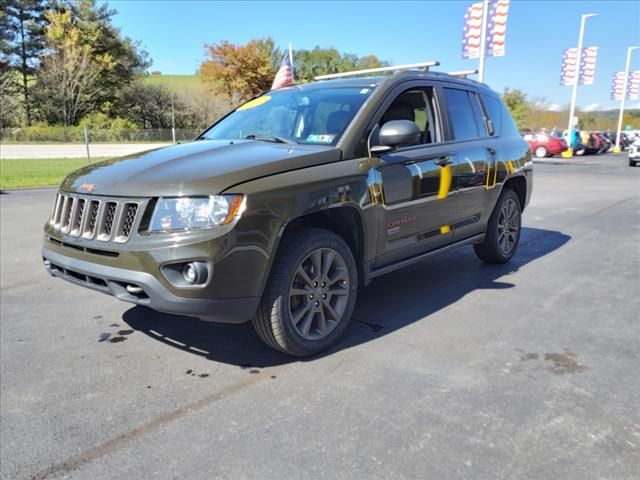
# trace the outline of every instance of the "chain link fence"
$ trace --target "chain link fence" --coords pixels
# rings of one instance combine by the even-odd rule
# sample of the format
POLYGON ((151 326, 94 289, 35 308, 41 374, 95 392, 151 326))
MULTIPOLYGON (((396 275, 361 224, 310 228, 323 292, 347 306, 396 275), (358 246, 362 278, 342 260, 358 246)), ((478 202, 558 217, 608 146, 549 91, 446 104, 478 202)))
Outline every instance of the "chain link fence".
POLYGON ((87 140, 89 144, 136 143, 166 143, 191 141, 205 129, 95 129, 79 127, 40 127, 34 126, 23 128, 8 128, 0 129, 0 142, 7 145, 16 144, 85 144, 87 140))

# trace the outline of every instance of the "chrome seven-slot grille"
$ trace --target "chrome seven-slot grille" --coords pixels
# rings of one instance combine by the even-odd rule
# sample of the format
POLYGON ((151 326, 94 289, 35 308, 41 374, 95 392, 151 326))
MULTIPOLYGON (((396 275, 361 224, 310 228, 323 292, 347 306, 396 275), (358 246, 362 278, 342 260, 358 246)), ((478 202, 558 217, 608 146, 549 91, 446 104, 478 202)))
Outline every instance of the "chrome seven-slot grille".
POLYGON ((51 217, 49 222, 52 227, 63 234, 86 239, 94 239, 105 242, 112 241, 120 243, 126 242, 131 235, 140 209, 139 201, 103 199, 97 197, 73 195, 59 193, 56 197, 51 217))

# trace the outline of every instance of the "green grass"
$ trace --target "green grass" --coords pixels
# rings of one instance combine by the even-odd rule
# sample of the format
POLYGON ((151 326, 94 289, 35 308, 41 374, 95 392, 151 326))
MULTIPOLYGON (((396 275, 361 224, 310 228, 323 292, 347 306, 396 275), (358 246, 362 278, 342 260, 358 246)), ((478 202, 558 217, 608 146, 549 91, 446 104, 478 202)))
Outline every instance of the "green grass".
POLYGON ((148 84, 163 85, 170 87, 185 88, 199 87, 202 86, 202 81, 199 75, 149 75, 144 78, 144 82, 148 84))
MULTIPOLYGON (((0 160, 0 189, 28 188, 58 185, 67 174, 75 170, 88 164, 87 160, 83 158, 61 158, 59 159, 6 159, 0 160)), ((92 159, 92 164, 109 159, 104 157, 92 159)))

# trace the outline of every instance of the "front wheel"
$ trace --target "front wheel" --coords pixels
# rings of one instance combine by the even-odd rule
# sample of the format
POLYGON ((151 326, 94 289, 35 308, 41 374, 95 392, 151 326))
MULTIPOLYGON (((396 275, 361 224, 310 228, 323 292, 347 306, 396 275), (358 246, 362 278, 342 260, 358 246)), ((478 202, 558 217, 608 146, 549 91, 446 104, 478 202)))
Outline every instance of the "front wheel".
POLYGON ((548 155, 548 151, 545 147, 541 146, 540 146, 536 148, 534 154, 535 152, 536 157, 540 158, 544 158, 548 155))
POLYGON ((637 166, 637 162, 631 159, 629 159, 629 166, 633 167, 637 166))
POLYGON ((346 329, 355 305, 358 281, 356 264, 352 252, 343 239, 331 231, 314 228, 305 228, 290 233, 283 239, 258 311, 253 320, 255 330, 262 340, 273 348, 292 355, 301 357, 313 355, 327 349, 337 341, 346 329))
POLYGON ((477 256, 486 263, 501 264, 508 262, 516 252, 520 237, 521 227, 521 207, 519 199, 516 193, 509 188, 505 188, 500 196, 488 222, 487 231, 483 242, 474 245, 474 249, 477 256))

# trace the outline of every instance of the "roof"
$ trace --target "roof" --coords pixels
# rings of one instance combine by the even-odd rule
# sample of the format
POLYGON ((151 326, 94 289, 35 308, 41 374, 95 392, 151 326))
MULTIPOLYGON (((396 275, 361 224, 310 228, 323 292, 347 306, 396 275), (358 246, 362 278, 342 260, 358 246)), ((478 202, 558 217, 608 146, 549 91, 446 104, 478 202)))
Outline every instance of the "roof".
POLYGON ((426 79, 437 80, 445 80, 449 82, 485 89, 490 89, 487 85, 474 80, 453 76, 443 72, 434 72, 402 71, 393 75, 370 77, 357 77, 323 80, 294 85, 303 90, 319 88, 362 87, 376 87, 383 83, 395 84, 401 81, 426 79))

